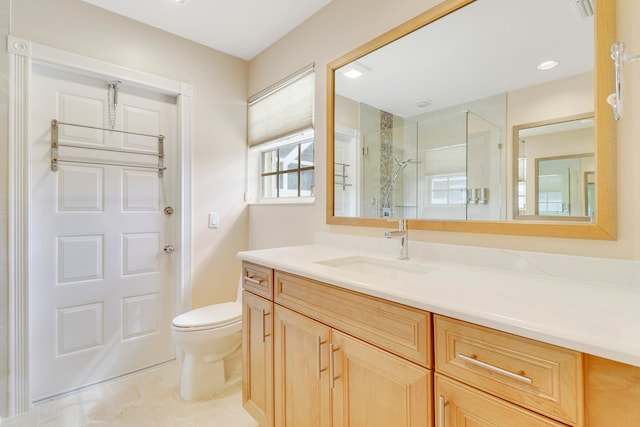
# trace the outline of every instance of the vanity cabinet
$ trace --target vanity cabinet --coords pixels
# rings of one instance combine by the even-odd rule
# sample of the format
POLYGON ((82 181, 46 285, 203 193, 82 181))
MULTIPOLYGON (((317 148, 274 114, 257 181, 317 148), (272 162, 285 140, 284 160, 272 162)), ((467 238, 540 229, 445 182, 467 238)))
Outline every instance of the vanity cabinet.
POLYGON ((361 426, 374 427, 403 426, 433 426, 432 393, 432 371, 337 331, 332 330, 331 338, 332 348, 334 384, 332 388, 333 427, 361 426))
POLYGON ((517 427, 634 427, 640 424, 640 368, 620 363, 439 315, 295 275, 243 262, 243 406, 263 427, 282 426, 410 426, 447 427, 459 425, 517 427))
POLYGON ((381 426, 431 426, 430 413, 426 404, 430 399, 431 371, 288 309, 276 305, 274 320, 275 426, 381 426))
POLYGON ((594 356, 588 355, 586 359, 586 409, 589 427, 631 427, 640 426, 640 367, 633 366, 594 356))
POLYGON ((435 378, 436 413, 437 427, 462 426, 488 426, 546 427, 561 427, 565 425, 549 419, 528 410, 504 401, 491 395, 457 381, 436 373, 435 378))
POLYGON ((273 282, 269 278, 271 270, 245 262, 243 266, 243 407, 263 426, 349 426, 386 427, 391 426, 433 427, 432 395, 432 380, 431 315, 427 312, 356 293, 297 276, 277 271, 273 272, 273 282))
POLYGON ((276 271, 274 277, 274 354, 275 426, 282 426, 426 426, 432 426, 431 396, 432 380, 429 338, 430 334, 430 313, 340 289, 301 277, 276 271))
POLYGON ((329 366, 329 356, 330 328, 320 323, 289 310, 277 306, 274 310, 274 368, 275 422, 275 426, 290 426, 331 427, 329 366))
POLYGON ((243 374, 242 393, 243 407, 264 427, 273 427, 273 336, 272 332, 273 302, 271 301, 273 293, 273 274, 271 269, 244 262, 242 267, 243 275, 243 291, 242 295, 243 317, 242 343, 243 347, 243 374))
MULTIPOLYGON (((436 385, 437 419, 459 416, 459 412, 454 409, 464 403, 466 413, 476 402, 491 401, 493 406, 510 407, 507 402, 532 410, 529 423, 516 425, 558 425, 533 415, 540 414, 572 426, 584 426, 583 411, 584 396, 582 354, 578 352, 441 316, 434 315, 434 333, 436 353, 436 371, 453 379, 448 380, 441 377, 436 385), (472 396, 463 383, 507 401, 500 405, 488 396, 472 396), (460 396, 461 402, 454 401, 460 396)), ((514 425, 499 423, 499 418, 486 425, 514 425)), ((506 413, 523 412, 515 406, 506 413)), ((493 413, 501 417, 497 409, 493 413)), ((444 425, 459 425, 454 422, 444 425)))

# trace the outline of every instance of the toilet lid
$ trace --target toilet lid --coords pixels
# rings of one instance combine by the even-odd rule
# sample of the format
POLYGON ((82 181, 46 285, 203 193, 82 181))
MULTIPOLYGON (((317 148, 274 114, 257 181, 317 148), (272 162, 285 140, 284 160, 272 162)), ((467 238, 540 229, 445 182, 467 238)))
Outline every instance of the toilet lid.
POLYGON ((202 326, 220 327, 241 321, 242 317, 242 305, 238 302, 227 302, 203 307, 183 313, 173 319, 173 325, 178 327, 187 328, 204 327, 202 326))

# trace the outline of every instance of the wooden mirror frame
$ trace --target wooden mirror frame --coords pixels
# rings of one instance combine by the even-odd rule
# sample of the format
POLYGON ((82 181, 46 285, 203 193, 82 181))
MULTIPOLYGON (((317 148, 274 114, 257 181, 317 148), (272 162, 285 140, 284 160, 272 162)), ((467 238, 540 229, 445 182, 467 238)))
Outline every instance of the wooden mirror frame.
MULTIPOLYGON (((614 91, 615 83, 614 67, 610 55, 610 49, 615 40, 615 0, 596 0, 595 27, 594 102, 595 111, 596 151, 597 174, 596 179, 596 216, 594 222, 516 221, 447 220, 407 219, 410 229, 425 230, 536 236, 612 240, 617 239, 616 194, 616 171, 615 122, 611 107, 606 100, 607 96, 614 91)), ((388 218, 335 217, 334 212, 334 181, 335 87, 334 74, 335 70, 465 6, 477 0, 447 0, 354 50, 327 64, 327 199, 326 222, 333 225, 389 227, 388 218)), ((506 167, 512 167, 509 159, 506 167)))
MULTIPOLYGON (((527 129, 540 127, 586 119, 594 119, 594 113, 585 113, 571 116, 512 126, 511 162, 512 168, 512 194, 512 221, 541 220, 546 222, 556 220, 564 222, 569 221, 576 221, 589 222, 589 216, 567 216, 559 218, 548 216, 538 214, 538 199, 539 183, 538 178, 539 162, 543 160, 582 157, 595 157, 595 153, 574 153, 570 155, 564 155, 541 158, 536 158, 534 168, 536 177, 533 184, 535 188, 535 214, 523 215, 518 215, 518 204, 519 190, 518 185, 514 185, 518 180, 519 173, 518 154, 517 146, 520 140, 520 131, 527 129)), ((594 171, 585 172, 585 178, 588 173, 596 174, 594 171)), ((587 188, 587 183, 585 180, 584 188, 585 192, 587 188)))

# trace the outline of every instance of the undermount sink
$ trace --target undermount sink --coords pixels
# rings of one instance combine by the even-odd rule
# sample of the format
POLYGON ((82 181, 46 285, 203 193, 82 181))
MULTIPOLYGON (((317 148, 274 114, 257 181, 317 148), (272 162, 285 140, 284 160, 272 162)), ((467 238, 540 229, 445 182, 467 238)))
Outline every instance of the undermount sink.
POLYGON ((435 268, 422 264, 412 263, 408 261, 396 260, 387 260, 362 256, 350 256, 315 262, 318 264, 372 276, 381 277, 388 279, 412 279, 435 270, 435 268))

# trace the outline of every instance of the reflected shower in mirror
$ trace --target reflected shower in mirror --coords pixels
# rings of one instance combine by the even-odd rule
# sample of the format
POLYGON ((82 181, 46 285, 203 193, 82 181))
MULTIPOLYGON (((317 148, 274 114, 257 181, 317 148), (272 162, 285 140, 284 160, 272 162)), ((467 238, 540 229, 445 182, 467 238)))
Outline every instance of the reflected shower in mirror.
MULTIPOLYGON (((477 113, 455 109, 417 118, 403 119, 362 105, 361 110, 363 116, 370 112, 369 123, 379 121, 384 124, 380 130, 377 122, 372 129, 364 129, 361 135, 362 153, 355 152, 357 144, 349 143, 347 138, 336 138, 336 153, 340 153, 336 170, 341 172, 345 164, 349 165, 349 173, 360 177, 358 189, 360 196, 356 203, 351 204, 352 211, 342 214, 373 218, 380 217, 470 219, 500 219, 501 211, 500 197, 501 175, 502 127, 477 113), (490 194, 496 196, 495 203, 489 203, 490 194)), ((344 199, 340 194, 352 191, 351 186, 344 188, 341 178, 336 180, 335 190, 338 200, 344 199)), ((493 98, 493 105, 504 104, 504 97, 493 98)), ((505 117, 496 117, 503 122, 505 117)))
POLYGON ((559 218, 588 221, 596 215, 595 196, 596 192, 595 183, 596 168, 595 151, 595 134, 593 113, 584 115, 551 121, 515 126, 513 135, 514 147, 514 178, 514 219, 534 220, 559 218))

